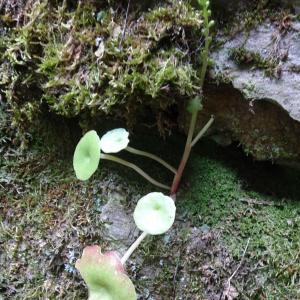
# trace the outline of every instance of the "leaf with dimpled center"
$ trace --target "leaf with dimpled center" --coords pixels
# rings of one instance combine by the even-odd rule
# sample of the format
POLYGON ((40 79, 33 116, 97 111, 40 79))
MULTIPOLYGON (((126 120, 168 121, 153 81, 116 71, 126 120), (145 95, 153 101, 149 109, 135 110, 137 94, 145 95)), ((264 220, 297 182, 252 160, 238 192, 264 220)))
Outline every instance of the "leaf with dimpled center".
POLYGON ((99 164, 100 158, 100 139, 95 130, 91 130, 84 135, 80 140, 76 147, 73 158, 73 165, 75 172, 77 178, 81 180, 86 180, 90 178, 97 169, 99 164))
POLYGON ((134 285, 126 274, 120 259, 116 252, 109 252, 101 255, 100 247, 95 245, 96 246, 89 246, 84 249, 82 257, 76 262, 76 266, 87 285, 89 290, 89 300, 136 300, 137 298, 134 285))
POLYGON ((109 131, 101 137, 101 150, 106 153, 116 153, 124 149, 128 146, 129 140, 128 138, 129 134, 124 128, 119 128, 109 131))
POLYGON ((176 208, 173 199, 170 197, 158 192, 154 192, 148 194, 140 199, 137 204, 134 213, 134 218, 136 225, 140 230, 152 235, 156 235, 165 233, 172 225, 174 221, 175 217, 176 208))

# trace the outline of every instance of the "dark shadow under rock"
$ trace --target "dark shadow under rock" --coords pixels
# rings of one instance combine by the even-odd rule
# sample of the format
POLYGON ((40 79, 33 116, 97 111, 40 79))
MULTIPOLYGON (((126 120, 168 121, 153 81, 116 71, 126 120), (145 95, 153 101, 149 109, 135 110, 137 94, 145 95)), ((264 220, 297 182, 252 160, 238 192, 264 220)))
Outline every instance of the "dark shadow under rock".
POLYGON ((300 123, 294 120, 278 105, 273 102, 266 100, 255 100, 247 101, 240 92, 229 85, 224 84, 217 87, 212 85, 208 87, 206 91, 207 99, 204 110, 201 117, 203 124, 207 117, 208 113, 214 114, 216 120, 214 125, 214 129, 217 133, 211 137, 220 143, 220 135, 226 136, 234 141, 238 141, 243 147, 246 153, 252 155, 255 159, 262 160, 270 160, 283 163, 299 161, 300 157, 300 123))

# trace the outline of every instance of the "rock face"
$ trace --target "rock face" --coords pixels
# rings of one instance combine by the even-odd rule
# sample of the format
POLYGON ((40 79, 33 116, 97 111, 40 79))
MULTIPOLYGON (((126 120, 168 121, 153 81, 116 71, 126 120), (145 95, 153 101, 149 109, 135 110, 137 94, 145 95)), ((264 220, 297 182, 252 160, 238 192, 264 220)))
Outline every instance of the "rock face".
POLYGON ((249 34, 243 32, 232 39, 225 43, 221 50, 214 53, 212 58, 216 61, 216 66, 214 71, 215 75, 222 74, 231 79, 233 87, 239 90, 249 99, 258 100, 262 99, 276 103, 289 113, 293 119, 300 121, 300 45, 299 41, 300 33, 300 22, 295 22, 285 26, 290 26, 287 30, 269 23, 265 23, 250 31, 249 34))
POLYGON ((137 237, 139 233, 139 231, 136 227, 133 219, 132 214, 127 213, 124 207, 117 199, 118 198, 115 193, 114 195, 102 209, 100 218, 105 224, 106 229, 104 233, 107 238, 112 239, 112 241, 120 247, 118 250, 126 251, 124 250, 131 245, 137 237))
POLYGON ((235 14, 239 10, 249 9, 254 8, 258 5, 262 8, 267 6, 280 7, 287 9, 291 9, 293 13, 299 14, 300 10, 300 0, 265 0, 267 1, 261 0, 256 1, 250 0, 211 0, 213 11, 219 13, 220 18, 226 18, 226 14, 235 14))
POLYGON ((220 37, 224 44, 212 54, 215 64, 210 74, 218 85, 207 85, 206 108, 202 115, 212 113, 216 115, 216 128, 242 144, 247 152, 259 160, 270 159, 277 161, 300 160, 300 38, 300 22, 290 20, 289 17, 283 17, 282 21, 274 23, 268 20, 248 31, 242 31, 232 37, 220 37))

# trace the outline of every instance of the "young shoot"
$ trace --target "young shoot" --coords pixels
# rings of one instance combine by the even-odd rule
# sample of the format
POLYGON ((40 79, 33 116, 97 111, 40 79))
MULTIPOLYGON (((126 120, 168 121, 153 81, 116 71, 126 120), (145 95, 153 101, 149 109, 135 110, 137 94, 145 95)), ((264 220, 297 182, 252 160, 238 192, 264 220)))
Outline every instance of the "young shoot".
MULTIPOLYGON (((185 167, 189 158, 192 146, 201 138, 205 132, 209 128, 213 121, 213 118, 209 124, 203 128, 199 134, 197 134, 194 140, 194 134, 196 126, 198 114, 202 107, 202 93, 200 96, 193 99, 189 102, 187 109, 191 114, 191 118, 189 126, 188 134, 183 154, 176 174, 174 177, 173 182, 171 188, 171 195, 176 195, 185 167)), ((214 22, 209 20, 211 15, 211 11, 209 8, 210 2, 206 0, 198 0, 198 5, 202 8, 201 12, 203 17, 203 26, 202 33, 205 39, 204 47, 200 55, 201 61, 200 78, 200 82, 199 87, 203 89, 204 80, 209 62, 209 49, 212 39, 210 34, 210 30, 213 26, 214 22)))
POLYGON ((206 132, 210 127, 214 121, 214 116, 211 116, 210 120, 209 120, 196 136, 192 141, 191 144, 192 147, 203 137, 206 132))
MULTIPOLYGON (((129 142, 128 138, 129 134, 124 128, 118 128, 108 132, 100 139, 95 130, 92 130, 86 133, 80 140, 75 150, 73 158, 73 165, 76 176, 79 180, 86 180, 90 178, 97 169, 99 164, 100 158, 116 162, 120 164, 128 167, 134 170, 147 180, 154 185, 163 189, 169 190, 170 187, 155 180, 140 168, 134 164, 112 155, 101 153, 101 150, 107 153, 116 153, 126 148, 129 142)), ((163 164, 168 165, 169 170, 172 167, 162 160, 154 155, 133 148, 129 148, 128 152, 137 152, 137 154, 147 156, 161 162, 163 164)))

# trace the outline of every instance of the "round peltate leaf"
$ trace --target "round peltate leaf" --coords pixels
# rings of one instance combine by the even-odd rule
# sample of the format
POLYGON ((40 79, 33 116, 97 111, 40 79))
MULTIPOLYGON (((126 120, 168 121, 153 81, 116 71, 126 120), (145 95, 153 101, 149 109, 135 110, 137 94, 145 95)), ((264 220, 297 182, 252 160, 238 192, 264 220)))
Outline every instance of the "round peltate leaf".
POLYGON ((129 142, 128 138, 129 134, 124 128, 119 128, 112 130, 103 135, 101 139, 101 150, 106 153, 116 153, 126 148, 129 142))
POLYGON ((152 235, 157 235, 165 233, 172 225, 174 221, 175 217, 176 208, 173 199, 170 197, 158 192, 152 192, 141 198, 138 202, 135 209, 134 214, 134 218, 136 225, 140 230, 152 235))
POLYGON ((79 180, 86 180, 90 178, 97 169, 99 164, 100 158, 100 139, 95 130, 91 130, 84 135, 80 140, 76 147, 73 158, 73 165, 76 175, 79 180))
POLYGON ((95 246, 89 246, 84 249, 82 257, 76 262, 76 266, 88 287, 89 293, 89 300, 136 300, 137 298, 134 286, 129 277, 125 273, 124 269, 119 256, 114 252, 110 252, 102 254, 99 246, 93 245, 95 246))

